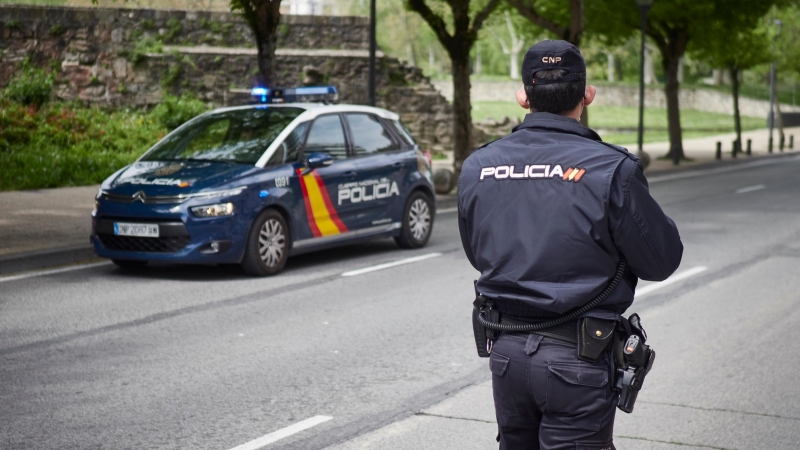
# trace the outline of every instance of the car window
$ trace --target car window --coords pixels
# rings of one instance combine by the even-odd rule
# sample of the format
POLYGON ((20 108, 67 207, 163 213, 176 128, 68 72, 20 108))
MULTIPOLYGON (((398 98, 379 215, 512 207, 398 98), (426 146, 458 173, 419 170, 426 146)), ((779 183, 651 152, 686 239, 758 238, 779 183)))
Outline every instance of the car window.
POLYGON ((292 131, 275 151, 265 166, 271 166, 280 165, 297 161, 299 149, 302 145, 305 134, 308 127, 308 123, 304 123, 299 125, 292 131))
POLYGON ((375 116, 367 114, 357 113, 346 114, 347 119, 352 135, 355 155, 361 155, 396 150, 396 146, 390 137, 387 131, 375 116))
POLYGON ((391 122, 397 132, 406 145, 412 146, 416 144, 407 128, 398 120, 392 120, 391 122))
POLYGON ((304 110, 299 108, 282 107, 280 108, 257 108, 222 111, 201 116, 183 126, 161 141, 141 159, 144 161, 176 161, 195 160, 250 164, 255 164, 274 140, 304 110))
POLYGON ((314 122, 308 136, 305 146, 304 152, 306 156, 314 152, 320 152, 327 153, 336 160, 345 159, 347 156, 346 146, 344 133, 340 119, 338 115, 325 115, 317 118, 314 122))

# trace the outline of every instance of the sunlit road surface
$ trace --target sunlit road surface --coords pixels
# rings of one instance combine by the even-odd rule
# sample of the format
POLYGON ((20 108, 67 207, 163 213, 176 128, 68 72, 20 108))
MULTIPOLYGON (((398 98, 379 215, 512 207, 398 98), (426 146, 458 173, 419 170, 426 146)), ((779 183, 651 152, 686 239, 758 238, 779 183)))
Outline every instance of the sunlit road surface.
MULTIPOLYGON (((490 379, 486 361, 476 357, 470 322, 473 271, 462 253, 452 204, 442 206, 429 247, 414 251, 401 251, 389 240, 298 257, 277 278, 245 278, 236 267, 157 266, 135 273, 122 272, 109 263, 0 280, 0 449, 318 449, 346 443, 439 402, 458 391, 490 379)), ((683 449, 690 448, 759 449, 794 448, 800 440, 800 185, 800 161, 793 157, 731 170, 699 172, 686 177, 654 177, 650 189, 679 226, 686 250, 675 280, 657 285, 643 282, 631 312, 639 312, 659 356, 632 416, 618 414, 618 449, 683 449)), ((494 434, 485 434, 464 445, 452 440, 438 448, 494 448, 494 434)))

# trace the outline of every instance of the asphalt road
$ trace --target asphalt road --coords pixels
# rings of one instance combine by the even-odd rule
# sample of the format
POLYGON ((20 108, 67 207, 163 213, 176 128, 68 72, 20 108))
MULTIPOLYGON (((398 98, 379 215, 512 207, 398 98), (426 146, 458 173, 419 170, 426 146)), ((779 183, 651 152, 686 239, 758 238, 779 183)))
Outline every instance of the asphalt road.
MULTIPOLYGON (((404 252, 388 240, 293 258, 280 276, 263 279, 246 278, 234 267, 157 266, 129 274, 107 264, 71 271, 0 282, 0 449, 230 449, 311 417, 326 416, 332 419, 269 445, 270 449, 319 449, 351 439, 439 402, 452 392, 489 379, 486 362, 475 356, 469 314, 475 273, 462 254, 454 213, 443 209, 428 248, 404 252), (416 256, 432 256, 404 265, 347 277, 343 273, 416 256)), ((675 412, 650 414, 664 428, 725 433, 738 422, 706 423, 686 410, 728 410, 763 419, 748 432, 764 444, 725 448, 793 448, 790 440, 768 438, 788 422, 800 442, 800 391, 797 372, 800 367, 800 276, 800 158, 787 158, 697 173, 655 177, 650 189, 679 227, 686 250, 680 272, 706 266, 706 270, 646 295, 633 306, 659 334, 650 338, 669 364, 658 367, 641 410, 657 404, 674 405, 675 412)), ((632 415, 638 420, 648 421, 648 414, 632 415)))

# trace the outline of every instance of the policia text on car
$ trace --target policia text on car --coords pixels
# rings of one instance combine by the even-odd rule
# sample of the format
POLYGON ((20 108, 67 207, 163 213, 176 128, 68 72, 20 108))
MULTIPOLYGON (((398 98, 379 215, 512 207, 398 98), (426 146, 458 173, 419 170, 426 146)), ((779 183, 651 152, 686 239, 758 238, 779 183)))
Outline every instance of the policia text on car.
POLYGON ((616 407, 630 413, 645 376, 652 366, 655 354, 645 343, 646 337, 638 316, 621 317, 632 302, 638 279, 659 281, 668 278, 680 264, 683 247, 676 227, 651 196, 639 160, 623 148, 602 142, 598 135, 578 122, 584 107, 591 103, 597 90, 585 83, 585 63, 578 49, 564 41, 543 41, 530 48, 524 58, 522 72, 525 88, 517 93, 518 103, 532 111, 512 133, 475 151, 463 164, 458 191, 459 230, 467 257, 481 275, 476 282, 473 321, 479 355, 489 357, 501 449, 613 449, 613 425, 616 407))

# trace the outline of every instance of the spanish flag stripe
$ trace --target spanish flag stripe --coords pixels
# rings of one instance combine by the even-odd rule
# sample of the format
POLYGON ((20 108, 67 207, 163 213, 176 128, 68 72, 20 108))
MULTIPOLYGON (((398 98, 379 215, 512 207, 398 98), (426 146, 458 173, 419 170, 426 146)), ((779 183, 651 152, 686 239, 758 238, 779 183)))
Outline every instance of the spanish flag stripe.
POLYGON ((573 170, 573 168, 569 167, 564 173, 562 177, 562 180, 566 181, 569 177, 573 170))
POLYGON ((320 182, 311 174, 307 174, 304 178, 314 219, 319 230, 322 236, 328 236, 337 234, 340 232, 336 225, 332 220, 325 204, 322 193, 324 189, 324 185, 320 186, 320 182))
POLYGON ((580 169, 580 170, 576 176, 575 175, 574 181, 577 182, 578 182, 585 173, 586 172, 585 169, 580 169))
POLYGON ((574 179, 577 174, 578 174, 579 170, 577 168, 573 170, 572 170, 568 178, 571 182, 574 179))
POLYGON ((329 194, 326 188, 322 179, 317 171, 312 171, 311 173, 315 178, 317 182, 320 187, 322 198, 326 207, 330 218, 337 227, 339 232, 345 232, 349 230, 347 228, 339 218, 336 210, 330 199, 329 194))
POLYGON ((310 202, 306 185, 304 178, 302 175, 302 169, 297 169, 296 173, 297 172, 300 183, 304 201, 307 217, 308 223, 314 237, 321 237, 322 235, 315 222, 310 202))

